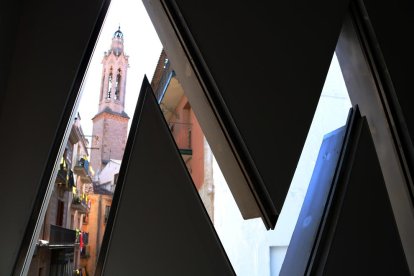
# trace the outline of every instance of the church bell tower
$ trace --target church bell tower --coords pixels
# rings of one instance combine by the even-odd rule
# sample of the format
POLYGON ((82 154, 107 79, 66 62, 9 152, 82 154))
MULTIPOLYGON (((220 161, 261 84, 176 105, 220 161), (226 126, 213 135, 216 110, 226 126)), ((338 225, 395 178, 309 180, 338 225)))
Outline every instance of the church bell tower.
POLYGON ((126 87, 126 81, 128 65, 128 57, 124 52, 124 37, 119 27, 118 30, 114 33, 109 51, 104 53, 100 92, 98 113, 93 117, 93 136, 92 143, 91 160, 90 164, 95 172, 95 175, 101 171, 108 161, 112 159, 121 160, 123 155, 127 138, 127 130, 129 117, 124 110, 126 87))

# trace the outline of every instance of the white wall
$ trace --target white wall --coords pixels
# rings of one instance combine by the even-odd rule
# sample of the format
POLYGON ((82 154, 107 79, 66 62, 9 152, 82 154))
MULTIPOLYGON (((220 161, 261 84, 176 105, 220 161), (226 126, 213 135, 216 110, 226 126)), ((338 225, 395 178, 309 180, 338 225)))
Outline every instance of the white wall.
POLYGON ((281 269, 283 260, 286 254, 287 248, 287 246, 271 246, 269 251, 270 255, 270 275, 278 275, 281 269))
POLYGON ((274 230, 267 231, 261 219, 243 220, 241 216, 215 159, 213 163, 213 173, 215 194, 214 201, 214 224, 217 232, 233 266, 237 275, 241 276, 278 275, 304 199, 323 137, 327 133, 344 125, 351 105, 337 60, 334 56, 308 136, 279 219, 274 230))
POLYGON ((101 184, 109 182, 112 184, 114 184, 114 175, 118 173, 120 169, 121 161, 119 160, 115 160, 111 159, 105 166, 99 174, 98 177, 99 183, 101 184))

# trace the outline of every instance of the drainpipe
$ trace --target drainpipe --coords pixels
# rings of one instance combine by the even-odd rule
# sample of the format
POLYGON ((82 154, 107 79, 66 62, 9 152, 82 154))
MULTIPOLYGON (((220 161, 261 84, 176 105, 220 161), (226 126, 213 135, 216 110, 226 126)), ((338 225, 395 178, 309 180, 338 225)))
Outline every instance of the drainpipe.
POLYGON ((97 262, 99 254, 101 244, 100 246, 100 240, 101 216, 102 195, 99 195, 98 206, 98 213, 97 218, 98 216, 97 223, 97 228, 96 245, 96 256, 95 262, 97 262))

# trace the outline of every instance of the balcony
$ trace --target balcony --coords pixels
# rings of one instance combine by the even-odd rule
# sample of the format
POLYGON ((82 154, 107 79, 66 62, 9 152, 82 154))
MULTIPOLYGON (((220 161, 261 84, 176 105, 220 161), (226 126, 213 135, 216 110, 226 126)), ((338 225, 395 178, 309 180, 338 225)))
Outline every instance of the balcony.
POLYGON ((174 122, 170 122, 169 125, 170 129, 181 155, 185 156, 188 155, 192 155, 191 135, 192 129, 192 124, 188 123, 174 122))
POLYGON ((89 241, 89 233, 87 232, 82 232, 83 237, 83 241, 84 245, 88 245, 89 241))
POLYGON ((74 185, 74 180, 73 173, 71 170, 67 170, 67 169, 61 166, 61 167, 58 172, 56 177, 55 182, 60 188, 66 191, 71 191, 71 190, 74 185))
POLYGON ((84 245, 81 249, 80 253, 80 257, 83 258, 89 258, 90 256, 90 246, 88 245, 84 245))
POLYGON ((76 210, 81 213, 84 214, 88 213, 89 211, 88 203, 87 202, 86 195, 84 194, 80 195, 76 194, 73 196, 72 205, 71 204, 72 209, 76 210))
POLYGON ((59 185, 66 185, 67 183, 67 175, 68 171, 65 169, 59 169, 58 173, 55 180, 55 183, 59 185))
POLYGON ((55 247, 56 248, 72 247, 75 245, 76 237, 76 231, 58 226, 54 225, 50 225, 50 232, 49 247, 51 248, 55 247))
POLYGON ((73 169, 75 174, 81 177, 82 182, 85 183, 92 183, 92 180, 89 174, 89 161, 84 159, 85 158, 81 158, 76 164, 73 169))
POLYGON ((158 72, 154 79, 159 80, 154 82, 157 83, 156 87, 152 87, 154 88, 154 93, 158 102, 160 102, 163 98, 170 84, 171 79, 175 76, 175 72, 174 72, 169 60, 165 54, 164 50, 161 55, 164 57, 159 61, 163 60, 163 64, 159 63, 156 67, 162 66, 162 70, 157 70, 158 72))

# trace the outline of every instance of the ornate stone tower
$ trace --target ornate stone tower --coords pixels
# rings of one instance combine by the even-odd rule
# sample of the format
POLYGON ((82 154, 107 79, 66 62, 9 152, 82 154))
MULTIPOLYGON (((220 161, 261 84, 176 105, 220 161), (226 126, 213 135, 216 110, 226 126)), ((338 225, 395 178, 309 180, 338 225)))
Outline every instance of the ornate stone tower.
POLYGON ((121 160, 123 155, 127 138, 127 129, 129 117, 124 111, 125 97, 125 91, 128 63, 128 56, 124 54, 123 34, 119 27, 113 36, 110 50, 104 53, 101 85, 99 105, 98 113, 93 117, 93 132, 92 147, 96 149, 91 150, 91 165, 96 175, 105 165, 111 159, 121 160))

